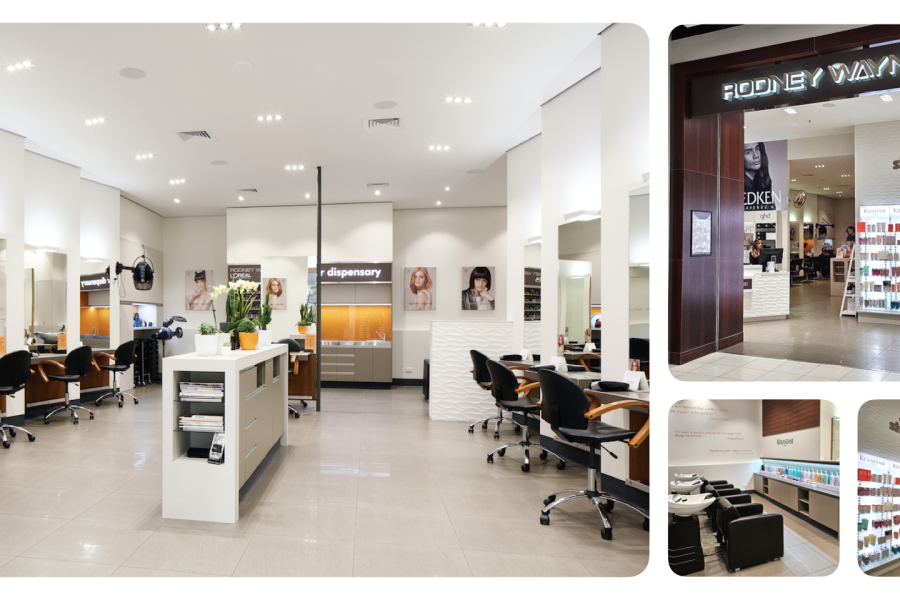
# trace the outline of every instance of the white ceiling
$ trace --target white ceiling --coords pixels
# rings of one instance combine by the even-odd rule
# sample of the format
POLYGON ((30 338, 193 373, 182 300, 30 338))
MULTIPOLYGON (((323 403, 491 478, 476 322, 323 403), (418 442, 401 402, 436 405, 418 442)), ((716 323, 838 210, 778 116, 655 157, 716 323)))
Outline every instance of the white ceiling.
POLYGON ((806 192, 830 198, 851 200, 855 198, 855 155, 824 157, 789 160, 789 172, 791 181, 789 185, 791 190, 802 190, 806 192))
POLYGON ((438 198, 447 206, 506 205, 505 150, 540 132, 540 105, 559 78, 597 38, 603 24, 547 25, 511 24, 504 28, 475 28, 460 24, 404 25, 327 25, 247 24, 239 30, 207 32, 201 24, 68 25, 0 25, 0 67, 27 59, 36 66, 12 73, 0 70, 0 128, 27 137, 26 148, 81 167, 85 177, 108 184, 163 216, 223 215, 226 207, 246 205, 282 205, 316 201, 315 166, 323 166, 323 200, 327 203, 391 201, 397 209, 433 207, 438 198), (401 130, 363 133, 362 119, 400 117, 401 130), (219 141, 204 143, 182 143, 177 131, 209 130, 219 141), (391 189, 378 196, 365 188, 366 182, 391 182, 391 189), (142 80, 119 76, 122 68, 138 68, 148 73, 142 80), (474 98, 471 104, 444 104, 447 95, 474 98), (238 188, 258 188, 260 193, 238 202, 238 188), (256 122, 258 114, 283 114, 281 122, 256 122), (429 144, 452 146, 448 153, 428 152, 429 144), (285 164, 305 164, 305 172, 284 172, 285 164), (389 99, 397 108, 381 111, 372 105, 389 99), (103 116, 107 123, 88 127, 83 120, 103 116), (153 152, 153 160, 136 162, 135 154, 153 152), (240 60, 253 63, 248 71, 234 68, 240 60), (185 178, 185 186, 169 186, 172 178, 185 178), (210 164, 216 160, 229 161, 224 167, 210 164))
POLYGON ((900 421, 900 400, 873 400, 864 403, 859 411, 858 428, 858 440, 859 452, 894 461, 900 461, 900 434, 890 430, 889 423, 900 421))

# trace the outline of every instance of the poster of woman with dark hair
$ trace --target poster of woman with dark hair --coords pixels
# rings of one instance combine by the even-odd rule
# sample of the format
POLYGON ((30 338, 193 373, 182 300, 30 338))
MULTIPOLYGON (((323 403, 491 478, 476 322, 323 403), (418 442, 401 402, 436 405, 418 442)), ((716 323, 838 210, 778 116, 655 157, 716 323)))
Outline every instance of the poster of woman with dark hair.
POLYGON ((462 310, 495 310, 495 297, 492 291, 492 284, 494 277, 495 267, 462 267, 461 284, 466 287, 462 291, 462 310))

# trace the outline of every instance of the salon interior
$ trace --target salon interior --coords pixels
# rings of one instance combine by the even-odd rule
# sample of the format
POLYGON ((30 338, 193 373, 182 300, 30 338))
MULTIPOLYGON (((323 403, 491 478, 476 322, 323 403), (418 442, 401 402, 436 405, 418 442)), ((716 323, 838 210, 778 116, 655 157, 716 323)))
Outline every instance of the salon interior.
POLYGON ((627 24, 320 25, 189 23, 157 25, 0 25, 4 110, 0 117, 0 513, 0 576, 267 576, 634 576, 645 570, 649 545, 649 207, 648 40, 641 28, 627 24))
MULTIPOLYGON (((722 253, 737 254, 740 242, 743 262, 722 268, 742 270, 743 289, 730 289, 727 313, 742 300, 742 313, 720 319, 721 331, 711 355, 695 350, 671 355, 672 373, 677 379, 697 381, 894 381, 899 379, 900 305, 897 294, 894 198, 891 171, 894 151, 881 140, 900 129, 900 98, 893 78, 856 78, 842 86, 833 83, 834 77, 842 78, 840 64, 853 65, 853 52, 871 53, 874 61, 886 56, 884 40, 868 38, 867 27, 839 27, 841 35, 856 36, 858 47, 833 53, 834 64, 823 71, 824 81, 816 97, 753 98, 731 107, 730 118, 742 118, 744 202, 742 243, 733 232, 721 235, 722 253), (768 192, 759 184, 768 179, 768 192), (761 201, 767 192, 772 202, 761 201)), ((671 48, 709 36, 714 38, 711 48, 727 49, 723 36, 732 35, 735 42, 764 26, 741 26, 673 42, 671 48)), ((828 27, 800 26, 786 28, 791 34, 824 44, 828 27)), ((791 70, 780 64, 758 68, 758 75, 791 70)), ((696 317, 678 315, 686 327, 698 325, 696 317)))
POLYGON ((683 400, 675 403, 669 411, 668 500, 668 565, 676 575, 695 577, 783 577, 828 576, 836 570, 839 560, 840 449, 840 414, 835 404, 824 400, 683 400))

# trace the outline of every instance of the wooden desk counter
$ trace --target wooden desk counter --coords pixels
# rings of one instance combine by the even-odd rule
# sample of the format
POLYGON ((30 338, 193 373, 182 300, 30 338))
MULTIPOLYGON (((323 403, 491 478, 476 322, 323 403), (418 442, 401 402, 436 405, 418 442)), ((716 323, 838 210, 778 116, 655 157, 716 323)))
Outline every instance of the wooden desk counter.
MULTIPOLYGON (((25 409, 55 405, 64 402, 65 396, 65 386, 62 382, 52 381, 45 383, 37 372, 37 365, 45 361, 55 361, 61 364, 65 363, 66 354, 43 354, 32 358, 31 364, 35 373, 25 388, 25 409)), ((81 395, 88 393, 111 389, 109 372, 101 370, 91 372, 80 384, 81 395)), ((103 348, 92 348, 92 354, 96 356, 99 353, 111 353, 115 350, 103 348)), ((97 363, 101 365, 109 365, 109 359, 102 357, 95 357, 97 363)), ((51 366, 47 372, 56 374, 61 371, 51 366)))

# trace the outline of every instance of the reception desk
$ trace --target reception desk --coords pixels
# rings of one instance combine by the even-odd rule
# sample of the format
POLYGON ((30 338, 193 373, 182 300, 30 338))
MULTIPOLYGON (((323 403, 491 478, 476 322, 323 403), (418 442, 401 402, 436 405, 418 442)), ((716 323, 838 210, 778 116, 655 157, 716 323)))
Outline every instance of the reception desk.
POLYGON ((744 265, 744 295, 743 312, 744 322, 786 319, 790 314, 790 273, 786 271, 780 271, 772 273, 764 273, 760 265, 744 265))
POLYGON ((278 445, 287 446, 288 350, 286 345, 262 346, 253 351, 235 351, 223 356, 202 357, 194 353, 163 358, 163 417, 162 422, 163 456, 162 465, 163 483, 162 518, 227 523, 236 523, 239 516, 240 490, 266 462, 266 458, 278 445), (181 431, 178 418, 196 414, 224 415, 224 458, 221 464, 211 464, 204 458, 190 458, 187 453, 191 448, 209 449, 214 433, 181 431), (183 401, 179 396, 180 382, 224 383, 224 400, 218 403, 183 401))

